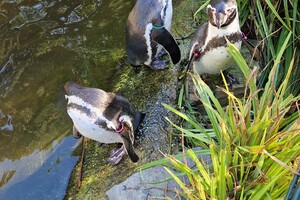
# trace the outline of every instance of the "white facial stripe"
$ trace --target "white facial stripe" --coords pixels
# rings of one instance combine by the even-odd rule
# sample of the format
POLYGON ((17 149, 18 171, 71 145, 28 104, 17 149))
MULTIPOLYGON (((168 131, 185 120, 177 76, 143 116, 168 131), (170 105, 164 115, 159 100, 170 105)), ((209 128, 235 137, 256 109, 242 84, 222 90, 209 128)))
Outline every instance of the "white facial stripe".
POLYGON ((172 4, 171 0, 168 0, 167 6, 168 6, 166 10, 165 18, 164 20, 165 28, 169 31, 170 31, 172 18, 172 13, 173 11, 172 4))
POLYGON ((119 121, 123 121, 127 123, 131 128, 132 129, 133 129, 132 122, 131 123, 131 118, 127 115, 122 115, 119 119, 119 121))
POLYGON ((213 10, 213 11, 217 10, 214 8, 209 4, 207 7, 208 10, 209 8, 213 10))
POLYGON ((148 59, 144 62, 144 64, 149 66, 151 63, 152 59, 152 55, 151 40, 150 35, 153 25, 154 24, 151 23, 147 24, 144 36, 146 40, 147 50, 148 59))
MULTIPOLYGON (((106 123, 108 128, 111 128, 116 129, 115 125, 110 121, 103 116, 103 111, 105 110, 100 110, 100 109, 95 107, 90 104, 87 103, 80 98, 76 96, 73 95, 69 96, 65 95, 66 99, 68 99, 68 104, 70 104, 72 103, 76 105, 79 105, 88 109, 92 112, 96 113, 97 116, 99 120, 107 122, 106 123)), ((68 108, 68 110, 77 110, 79 109, 72 108, 68 108)), ((81 112, 80 112, 83 116, 85 114, 81 112)), ((94 119, 94 121, 98 121, 96 120, 94 119)), ((70 116, 71 118, 73 117, 71 116, 70 116)), ((91 119, 90 117, 89 119, 91 119)))
MULTIPOLYGON (((232 5, 229 7, 226 3, 225 5, 226 9, 233 9, 231 8, 237 9, 237 5, 232 5)), ((209 4, 207 7, 208 10, 209 8, 214 11, 217 10, 209 4)))
POLYGON ((127 115, 122 115, 119 119, 119 121, 123 121, 130 126, 131 131, 129 135, 130 139, 133 145, 134 141, 134 137, 133 126, 131 120, 131 118, 127 115))
POLYGON ((161 10, 161 14, 159 15, 161 15, 161 19, 164 20, 165 16, 165 15, 164 11, 166 6, 167 6, 167 1, 169 0, 163 0, 162 4, 163 2, 163 6, 161 10))

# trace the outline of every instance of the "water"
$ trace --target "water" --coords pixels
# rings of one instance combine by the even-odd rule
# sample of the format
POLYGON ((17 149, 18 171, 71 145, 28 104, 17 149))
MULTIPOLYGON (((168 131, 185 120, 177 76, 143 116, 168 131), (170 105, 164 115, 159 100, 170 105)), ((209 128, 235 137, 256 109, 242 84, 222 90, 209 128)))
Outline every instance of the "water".
POLYGON ((70 80, 89 86, 99 87, 105 90, 111 90, 122 72, 122 63, 124 59, 124 44, 125 21, 134 1, 109 0, 46 0, 42 1, 34 0, 1 0, 0 5, 0 199, 60 199, 64 196, 70 173, 79 157, 70 155, 72 151, 78 144, 78 140, 73 139, 71 135, 71 122, 66 113, 63 89, 63 84, 70 80))

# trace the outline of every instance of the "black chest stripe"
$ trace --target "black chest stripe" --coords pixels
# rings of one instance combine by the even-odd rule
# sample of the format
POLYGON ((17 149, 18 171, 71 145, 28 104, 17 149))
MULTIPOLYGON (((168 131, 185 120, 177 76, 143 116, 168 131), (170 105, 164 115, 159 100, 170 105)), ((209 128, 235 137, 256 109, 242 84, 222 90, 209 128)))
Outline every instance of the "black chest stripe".
POLYGON ((67 106, 68 109, 75 109, 79 111, 81 113, 86 115, 90 118, 94 119, 95 120, 94 124, 98 125, 103 128, 109 131, 113 130, 112 129, 108 129, 106 121, 99 118, 99 117, 96 113, 91 111, 89 108, 73 103, 69 103, 67 106))
POLYGON ((80 111, 80 113, 86 114, 88 117, 92 118, 96 117, 96 114, 94 113, 88 108, 84 106, 73 103, 68 103, 67 106, 68 109, 75 109, 79 111, 80 111))
POLYGON ((236 32, 222 37, 215 37, 210 40, 207 45, 203 52, 204 52, 200 57, 202 57, 205 53, 205 52, 210 51, 216 48, 224 46, 228 46, 227 45, 225 38, 226 37, 231 43, 235 43, 239 41, 241 41, 242 37, 240 32, 236 32))

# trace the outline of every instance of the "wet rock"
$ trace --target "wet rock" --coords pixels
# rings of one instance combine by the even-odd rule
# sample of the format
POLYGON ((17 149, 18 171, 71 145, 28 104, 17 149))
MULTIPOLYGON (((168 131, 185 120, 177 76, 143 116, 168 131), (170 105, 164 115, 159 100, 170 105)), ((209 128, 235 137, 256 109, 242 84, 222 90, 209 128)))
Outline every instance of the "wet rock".
MULTIPOLYGON (((169 177, 168 172, 161 166, 156 166, 158 167, 151 168, 141 172, 142 173, 138 172, 134 174, 121 184, 116 185, 112 188, 106 193, 109 200, 115 200, 128 200, 126 199, 137 200, 146 199, 165 196, 165 192, 170 188, 173 190, 180 187, 173 181, 166 182, 153 185, 151 182, 155 182, 169 177)), ((173 192, 168 192, 168 196, 174 198, 176 194, 173 192)))
MULTIPOLYGON (((170 178, 169 173, 165 170, 163 166, 160 165, 155 167, 136 173, 131 176, 126 180, 120 184, 116 185, 107 191, 106 195, 109 200, 126 200, 128 199, 135 200, 152 199, 162 197, 168 197, 172 199, 177 199, 177 195, 176 191, 180 191, 180 186, 173 180, 168 181, 160 183, 154 184, 152 183, 158 182, 165 179, 170 178)), ((198 159, 207 164, 211 163, 209 156, 205 155, 200 155, 202 156, 198 156, 198 159)), ((186 163, 189 168, 195 168, 196 163, 188 157, 186 159, 186 163)), ((188 180, 186 176, 184 176, 179 178, 188 185, 188 180)), ((170 170, 175 174, 179 172, 174 170, 170 170)), ((195 148, 192 150, 198 150, 201 148, 195 148)), ((183 162, 183 159, 178 159, 182 162, 183 162)))

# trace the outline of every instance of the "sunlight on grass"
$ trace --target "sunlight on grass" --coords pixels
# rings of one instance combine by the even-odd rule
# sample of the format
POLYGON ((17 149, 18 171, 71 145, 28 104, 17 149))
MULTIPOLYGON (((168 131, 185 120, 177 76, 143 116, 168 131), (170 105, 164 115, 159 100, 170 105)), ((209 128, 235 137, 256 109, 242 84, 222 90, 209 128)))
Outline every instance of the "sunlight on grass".
MULTIPOLYGON (((286 196, 294 175, 299 173, 300 151, 300 112, 298 103, 300 102, 300 71, 299 62, 300 58, 299 43, 300 28, 299 24, 300 14, 298 8, 298 0, 294 1, 283 0, 279 1, 268 0, 264 1, 238 1, 241 25, 251 23, 255 32, 262 53, 260 62, 263 68, 259 70, 255 68, 251 71, 246 62, 234 45, 228 43, 228 51, 233 57, 237 65, 246 79, 244 97, 238 99, 227 87, 219 89, 227 95, 227 104, 224 108, 208 85, 196 74, 188 73, 193 85, 184 84, 179 93, 178 104, 180 110, 165 104, 163 106, 181 118, 184 123, 176 124, 167 118, 171 125, 175 127, 179 136, 183 135, 192 146, 200 146, 203 150, 194 150, 190 149, 183 153, 146 164, 141 169, 145 169, 162 164, 170 175, 170 179, 174 179, 180 187, 179 196, 188 199, 282 199, 286 196), (195 94, 204 108, 204 113, 196 110, 190 105, 188 97, 188 87, 193 87, 195 94), (206 165, 199 159, 199 155, 210 155, 211 163, 206 165), (181 160, 188 157, 195 163, 195 168, 190 168, 181 160), (205 117, 209 123, 203 126, 200 117, 205 117), (184 182, 180 179, 184 174, 189 182, 184 182), (180 173, 175 173, 172 169, 176 169, 180 173), (257 72, 259 78, 255 80, 257 72), (184 105, 186 110, 182 111, 184 105)), ((202 5, 195 14, 202 12, 206 5, 202 5)))

